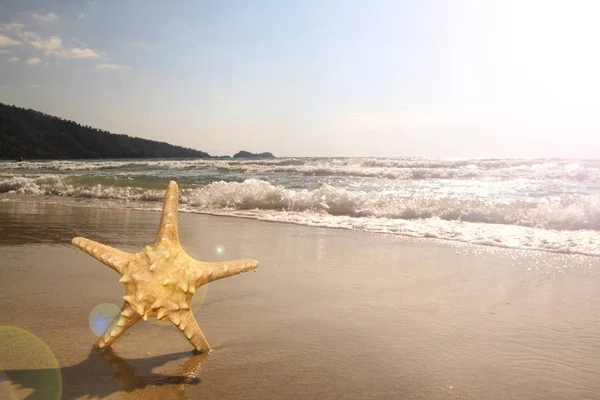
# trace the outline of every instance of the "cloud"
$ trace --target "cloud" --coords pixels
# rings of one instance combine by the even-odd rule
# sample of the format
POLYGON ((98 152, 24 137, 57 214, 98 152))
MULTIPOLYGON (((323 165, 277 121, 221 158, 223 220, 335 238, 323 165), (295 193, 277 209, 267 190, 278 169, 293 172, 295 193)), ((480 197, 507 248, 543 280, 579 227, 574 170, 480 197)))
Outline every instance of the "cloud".
POLYGON ((69 49, 65 49, 58 57, 68 58, 81 59, 98 58, 101 56, 96 52, 88 48, 84 49, 76 48, 69 49))
POLYGON ((24 36, 24 40, 30 45, 36 48, 36 49, 43 50, 45 55, 50 55, 59 50, 63 48, 62 40, 59 36, 55 35, 45 40, 40 38, 38 35, 32 32, 25 32, 24 36))
POLYGON ((9 23, 0 25, 0 31, 8 32, 11 31, 16 32, 21 31, 24 27, 24 25, 20 23, 16 22, 13 22, 9 23))
POLYGON ((103 63, 105 64, 101 64, 96 67, 97 69, 112 70, 117 70, 128 69, 131 67, 122 65, 107 63, 103 63))
POLYGON ((36 89, 40 88, 40 85, 34 84, 28 84, 24 86, 31 89, 36 89))
POLYGON ((33 58, 31 58, 26 61, 26 64, 31 65, 36 65, 42 62, 41 61, 39 58, 35 57, 33 58))
POLYGON ((31 16, 34 19, 38 21, 47 22, 54 22, 58 20, 58 17, 56 13, 40 14, 32 13, 31 16))
POLYGON ((0 48, 2 47, 6 47, 19 45, 23 44, 21 42, 10 38, 0 33, 0 48))
POLYGON ((86 15, 84 12, 81 12, 78 16, 77 18, 80 19, 84 18, 86 15))
MULTIPOLYGON (((105 53, 94 50, 90 48, 84 43, 72 38, 70 45, 66 45, 60 35, 55 34, 45 38, 33 31, 27 30, 23 24, 18 22, 13 22, 0 25, 0 32, 12 32, 20 41, 9 37, 0 33, 0 53, 7 54, 11 51, 1 49, 5 47, 20 45, 24 43, 38 50, 42 50, 45 56, 49 56, 66 59, 96 59, 101 58, 107 63, 97 66, 98 69, 120 70, 130 68, 126 66, 110 63, 110 59, 105 53)), ((29 14, 35 19, 39 21, 56 21, 59 17, 54 13, 47 14, 29 14)), ((30 61, 29 64, 33 65, 38 64, 34 61, 30 61)), ((81 13, 79 18, 85 17, 85 13, 81 13)), ((33 58, 29 60, 35 60, 38 58, 33 58)))
POLYGON ((16 63, 20 61, 19 57, 12 57, 7 61, 11 63, 16 63))
POLYGON ((27 31, 21 34, 22 39, 28 44, 37 49, 43 51, 46 56, 52 56, 69 59, 84 59, 99 58, 100 56, 97 51, 87 48, 82 49, 77 47, 67 48, 64 45, 61 37, 57 35, 53 35, 47 39, 43 39, 38 35, 36 33, 27 31))
POLYGON ((10 50, 6 49, 0 49, 0 54, 10 54, 11 52, 10 50))

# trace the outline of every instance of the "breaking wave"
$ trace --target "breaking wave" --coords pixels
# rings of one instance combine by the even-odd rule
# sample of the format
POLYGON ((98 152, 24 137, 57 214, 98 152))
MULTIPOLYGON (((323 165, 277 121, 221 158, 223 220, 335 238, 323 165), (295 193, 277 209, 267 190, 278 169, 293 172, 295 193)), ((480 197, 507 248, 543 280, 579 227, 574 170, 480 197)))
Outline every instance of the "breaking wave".
POLYGON ((228 182, 216 182, 189 194, 187 200, 190 205, 200 209, 267 210, 301 212, 306 211, 337 216, 372 218, 402 219, 407 220, 437 218, 442 220, 525 226, 535 228, 569 230, 587 229, 600 231, 600 196, 556 196, 551 198, 523 200, 509 202, 492 200, 484 196, 430 198, 420 196, 402 197, 392 194, 355 191, 325 185, 315 190, 294 191, 259 180, 248 180, 242 183, 228 182))
POLYGON ((600 256, 600 160, 552 159, 506 159, 340 158, 286 158, 266 160, 195 159, 158 160, 119 160, 0 162, 0 201, 19 201, 49 203, 73 206, 159 210, 168 180, 176 180, 180 188, 180 211, 232 216, 305 225, 385 233, 406 236, 435 238, 495 246, 600 256))
MULTIPOLYGON (((327 185, 311 190, 292 190, 257 179, 250 179, 243 182, 215 182, 199 188, 181 186, 181 203, 198 211, 224 210, 228 211, 259 210, 302 213, 307 212, 323 215, 362 218, 402 220, 433 219, 490 224, 512 225, 535 228, 563 230, 589 230, 600 231, 600 195, 561 195, 505 200, 482 195, 458 194, 445 196, 403 195, 392 192, 374 192, 339 188, 327 185)), ((0 193, 43 196, 54 196, 135 201, 163 201, 164 189, 161 185, 154 189, 132 186, 115 186, 103 184, 78 185, 68 182, 73 178, 57 175, 45 175, 37 177, 8 177, 0 180, 0 193)))
POLYGON ((563 180, 581 182, 600 182, 600 160, 510 159, 474 159, 454 160, 406 159, 318 158, 314 159, 289 158, 269 160, 210 160, 204 159, 182 160, 72 161, 48 161, 13 163, 0 162, 0 169, 26 173, 44 172, 49 173, 109 171, 113 174, 129 174, 133 172, 156 173, 167 173, 171 170, 201 171, 212 171, 223 174, 229 173, 250 175, 261 174, 278 174, 308 176, 368 177, 404 180, 434 179, 457 180, 491 179, 502 180, 519 179, 542 180, 563 180))

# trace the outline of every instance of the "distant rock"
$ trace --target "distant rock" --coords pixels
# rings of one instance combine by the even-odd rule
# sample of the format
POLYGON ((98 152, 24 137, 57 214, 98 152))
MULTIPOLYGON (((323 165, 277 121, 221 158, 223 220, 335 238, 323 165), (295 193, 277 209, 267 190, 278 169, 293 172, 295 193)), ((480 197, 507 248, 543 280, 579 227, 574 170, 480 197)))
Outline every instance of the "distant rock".
POLYGON ((269 152, 257 153, 253 153, 246 151, 240 151, 233 156, 233 159, 241 159, 239 158, 248 159, 272 159, 276 158, 273 154, 269 152))

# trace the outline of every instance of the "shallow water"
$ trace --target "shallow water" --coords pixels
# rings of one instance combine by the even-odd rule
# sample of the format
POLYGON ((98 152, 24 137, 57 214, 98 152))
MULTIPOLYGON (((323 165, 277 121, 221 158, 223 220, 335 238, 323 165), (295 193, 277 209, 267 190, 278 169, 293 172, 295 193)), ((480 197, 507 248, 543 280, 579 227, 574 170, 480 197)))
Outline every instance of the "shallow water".
POLYGON ((181 209, 185 212, 217 214, 315 226, 330 227, 416 237, 426 237, 512 248, 529 249, 600 256, 600 160, 543 159, 299 158, 269 160, 113 160, 14 162, 0 162, 0 200, 65 204, 90 207, 158 209, 168 180, 176 180, 181 188, 181 209))

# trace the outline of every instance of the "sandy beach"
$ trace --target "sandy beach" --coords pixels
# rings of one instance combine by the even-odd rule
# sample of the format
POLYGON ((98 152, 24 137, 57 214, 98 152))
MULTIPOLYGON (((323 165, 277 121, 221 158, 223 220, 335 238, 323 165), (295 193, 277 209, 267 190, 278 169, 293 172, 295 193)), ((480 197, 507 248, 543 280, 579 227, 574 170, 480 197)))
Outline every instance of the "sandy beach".
POLYGON ((209 356, 193 355, 189 344, 172 324, 149 321, 137 324, 106 353, 91 348, 97 338, 88 325, 93 308, 106 302, 121 307, 124 288, 114 271, 70 245, 72 237, 83 236, 126 251, 137 251, 154 239, 160 216, 158 212, 90 208, 6 202, 0 204, 0 321, 2 340, 0 355, 0 399, 47 399, 62 392, 62 399, 340 399, 600 399, 600 258, 507 249, 429 239, 412 239, 397 236, 183 213, 179 221, 182 245, 189 254, 207 262, 251 257, 260 261, 258 271, 213 282, 196 294, 193 305, 196 317, 213 350, 209 356), (52 353, 38 351, 45 345, 52 353))

